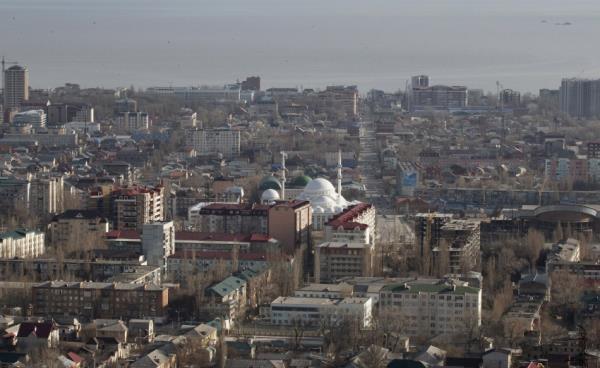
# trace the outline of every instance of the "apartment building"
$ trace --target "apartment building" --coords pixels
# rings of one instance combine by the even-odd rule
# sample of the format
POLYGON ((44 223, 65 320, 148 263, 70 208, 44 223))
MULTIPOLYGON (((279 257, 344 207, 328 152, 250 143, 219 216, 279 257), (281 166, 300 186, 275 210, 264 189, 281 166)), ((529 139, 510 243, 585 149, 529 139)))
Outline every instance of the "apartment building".
POLYGON ((434 248, 439 246, 439 242, 441 238, 441 229, 444 224, 452 219, 453 215, 451 214, 435 213, 420 213, 415 216, 415 250, 417 256, 422 257, 434 248))
POLYGON ((243 317, 246 308, 247 298, 247 282, 240 278, 234 276, 230 276, 220 282, 216 283, 205 290, 205 296, 207 301, 200 306, 200 310, 208 315, 212 318, 219 317, 228 321, 232 325, 239 319, 243 317))
POLYGON ((162 268, 166 273, 167 262, 167 258, 175 253, 175 229, 173 221, 168 221, 166 222, 150 222, 142 225, 141 243, 143 253, 147 260, 149 265, 158 266, 162 268))
POLYGON ((396 314, 405 322, 406 333, 413 337, 431 337, 439 335, 451 335, 481 327, 482 307, 482 292, 480 288, 470 286, 466 283, 450 279, 418 279, 410 281, 390 284, 383 286, 380 292, 379 303, 380 312, 396 314))
POLYGON ((45 253, 45 234, 42 232, 32 230, 20 229, 11 231, 0 234, 0 258, 33 258, 41 256, 45 253))
POLYGON ((192 129, 186 130, 186 144, 196 150, 199 156, 208 156, 221 154, 225 157, 235 157, 240 155, 241 134, 239 130, 228 128, 216 128, 214 129, 192 129))
POLYGON ((23 126, 31 125, 32 128, 37 129, 46 127, 47 119, 46 113, 42 110, 28 110, 22 112, 16 113, 13 117, 12 122, 14 125, 23 126))
POLYGON ((332 324, 339 323, 345 320, 351 320, 359 323, 361 327, 366 328, 370 326, 372 322, 372 318, 373 302, 371 298, 348 297, 346 298, 321 298, 299 297, 294 296, 292 297, 279 297, 272 302, 270 306, 270 320, 273 325, 286 326, 294 325, 311 326, 316 327, 321 325, 325 321, 332 324))
POLYGON ((365 276, 372 276, 374 264, 374 245, 363 243, 325 242, 315 247, 314 260, 314 272, 315 282, 319 283, 324 282, 332 282, 344 277, 365 276))
POLYGON ((169 298, 167 288, 161 286, 118 283, 72 282, 53 281, 32 285, 32 298, 33 310, 36 315, 52 317, 57 316, 73 316, 91 318, 117 318, 121 319, 142 318, 163 319, 166 315, 169 298))
POLYGON ((560 111, 574 118, 592 118, 600 116, 600 80, 594 80, 571 78, 573 79, 563 79, 559 91, 559 101, 560 111))
POLYGON ((357 86, 327 86, 324 91, 319 92, 318 96, 324 105, 337 105, 341 106, 344 112, 350 117, 354 117, 358 115, 358 90, 357 86))
POLYGON ((310 248, 312 221, 312 208, 309 201, 292 200, 290 201, 278 201, 268 208, 268 234, 273 238, 278 240, 286 253, 291 255, 297 249, 301 248, 306 249, 310 248))
POLYGON ((46 218, 50 215, 53 215, 62 212, 64 196, 64 181, 63 176, 41 175, 30 180, 30 187, 29 208, 32 213, 33 214, 42 218, 46 218))
POLYGON ((195 230, 202 232, 219 233, 247 233, 268 234, 268 218, 270 205, 239 203, 212 203, 203 207, 197 212, 197 216, 192 224, 195 230))
POLYGON ((210 271, 216 266, 223 265, 227 272, 231 273, 243 270, 254 269, 264 269, 268 265, 266 253, 253 253, 206 251, 189 251, 185 252, 177 252, 167 258, 167 267, 169 279, 173 282, 186 283, 188 277, 210 271))
POLYGON ((91 123, 95 121, 94 109, 91 105, 78 103, 62 103, 58 104, 52 104, 47 106, 48 116, 47 123, 54 125, 60 125, 72 122, 80 122, 91 123))
POLYGON ((480 265, 480 221, 476 220, 451 219, 440 228, 440 238, 439 245, 432 249, 432 262, 433 270, 440 274, 453 273, 451 274, 465 273, 469 271, 478 269, 480 265))
POLYGON ((74 244, 77 242, 82 243, 86 242, 88 246, 92 245, 96 246, 102 242, 105 235, 109 230, 109 220, 99 212, 94 210, 68 210, 53 217, 49 225, 49 243, 55 246, 61 244, 74 244))
POLYGON ((164 187, 160 186, 152 187, 142 187, 134 186, 120 189, 114 191, 110 194, 111 200, 111 218, 113 222, 113 228, 119 230, 134 230, 141 231, 144 224, 152 222, 164 221, 164 187))
POLYGON ((462 108, 467 107, 467 88, 463 86, 453 86, 433 85, 435 86, 417 87, 413 86, 412 91, 411 102, 410 111, 428 110, 426 109, 437 110, 444 110, 462 108))
POLYGON ((134 132, 133 131, 148 129, 150 125, 149 115, 145 112, 130 112, 123 112, 117 113, 116 118, 116 127, 122 131, 134 132))
POLYGON ((568 183, 582 183, 595 182, 600 180, 600 158, 575 159, 565 158, 557 158, 553 159, 546 159, 544 168, 545 170, 545 177, 550 180, 557 182, 568 183))
POLYGON ((325 223, 325 241, 359 243, 374 244, 375 234, 376 210, 372 204, 362 203, 350 206, 338 214, 325 223))

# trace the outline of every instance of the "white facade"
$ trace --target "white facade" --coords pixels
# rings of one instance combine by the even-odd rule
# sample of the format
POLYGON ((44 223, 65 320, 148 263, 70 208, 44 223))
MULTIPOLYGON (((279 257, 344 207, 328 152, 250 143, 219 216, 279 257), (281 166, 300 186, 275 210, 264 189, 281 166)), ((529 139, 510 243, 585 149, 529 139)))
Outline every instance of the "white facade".
POLYGON ((0 258, 33 258, 43 255, 45 251, 45 236, 42 232, 22 230, 16 230, 6 233, 0 234, 0 258))
POLYGON ((318 178, 310 181, 306 186, 302 192, 297 198, 299 200, 308 200, 312 208, 313 218, 313 230, 323 230, 327 221, 335 215, 340 213, 346 208, 353 203, 346 200, 341 193, 337 192, 331 182, 323 178, 318 178))
POLYGON ((471 287, 456 280, 430 280, 425 279, 408 282, 387 285, 381 289, 379 303, 381 312, 397 313, 399 318, 403 319, 406 326, 406 333, 412 337, 446 335, 453 335, 462 331, 478 329, 481 325, 482 307, 482 293, 480 288, 471 287))
POLYGON ((100 123, 96 123, 84 121, 74 121, 72 122, 64 123, 63 127, 67 133, 73 133, 89 133, 88 134, 100 132, 101 128, 100 127, 100 123))
POLYGON ((271 303, 270 314, 271 323, 275 325, 290 325, 299 324, 309 326, 318 326, 324 321, 329 321, 333 323, 349 320, 358 321, 362 327, 370 327, 372 320, 372 299, 351 297, 342 299, 316 298, 292 297, 279 297, 271 303))
POLYGON ((46 125, 47 118, 44 110, 27 110, 29 111, 20 112, 14 115, 13 120, 13 124, 18 125, 30 125, 34 128, 44 128, 46 125))
POLYGON ((204 156, 209 155, 221 154, 226 157, 238 156, 240 153, 241 135, 239 130, 224 128, 222 129, 203 129, 187 130, 186 135, 187 145, 193 147, 199 154, 204 156))

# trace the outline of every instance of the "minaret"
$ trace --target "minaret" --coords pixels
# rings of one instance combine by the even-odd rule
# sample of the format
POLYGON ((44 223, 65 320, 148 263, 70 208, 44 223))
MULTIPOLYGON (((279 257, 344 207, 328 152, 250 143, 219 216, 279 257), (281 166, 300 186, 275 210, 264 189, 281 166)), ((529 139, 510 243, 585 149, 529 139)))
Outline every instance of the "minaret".
POLYGON ((282 170, 281 179, 282 187, 281 196, 281 200, 286 200, 285 194, 286 176, 286 169, 285 162, 287 155, 284 151, 281 151, 282 161, 282 170))
POLYGON ((341 198, 342 194, 342 162, 341 149, 338 149, 338 156, 337 175, 337 186, 338 198, 341 198))

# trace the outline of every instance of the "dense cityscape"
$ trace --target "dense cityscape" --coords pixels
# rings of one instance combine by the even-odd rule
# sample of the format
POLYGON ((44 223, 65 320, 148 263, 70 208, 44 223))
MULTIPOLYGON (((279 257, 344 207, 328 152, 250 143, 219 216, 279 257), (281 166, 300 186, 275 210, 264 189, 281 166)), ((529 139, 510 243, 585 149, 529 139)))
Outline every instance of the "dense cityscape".
POLYGON ((600 359, 600 80, 557 77, 557 88, 522 94, 497 81, 495 91, 435 83, 436 75, 414 75, 395 92, 341 85, 264 89, 260 75, 217 86, 158 86, 146 88, 84 88, 73 82, 50 89, 36 89, 26 62, 18 63, 2 58, 3 84, 0 145, 0 324, 0 367, 287 367, 425 368, 432 367, 500 368, 599 367, 600 359))

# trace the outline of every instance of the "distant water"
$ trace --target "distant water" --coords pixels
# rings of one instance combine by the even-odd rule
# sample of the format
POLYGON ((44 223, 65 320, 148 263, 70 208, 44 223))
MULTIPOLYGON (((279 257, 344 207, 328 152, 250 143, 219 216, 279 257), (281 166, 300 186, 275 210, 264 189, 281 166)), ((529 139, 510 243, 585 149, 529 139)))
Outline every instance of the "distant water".
POLYGON ((377 87, 390 91, 404 88, 405 82, 412 74, 429 74, 433 83, 464 84, 470 87, 495 91, 497 79, 507 88, 536 92, 540 88, 557 88, 562 77, 573 76, 600 77, 600 48, 596 42, 600 31, 600 1, 564 0, 410 0, 164 0, 0 0, 0 54, 29 66, 32 87, 46 88, 73 82, 88 86, 130 86, 225 84, 250 75, 261 75, 264 86, 299 86, 321 88, 328 84, 358 84, 362 91, 377 87), (554 23, 571 22, 569 26, 554 23))

